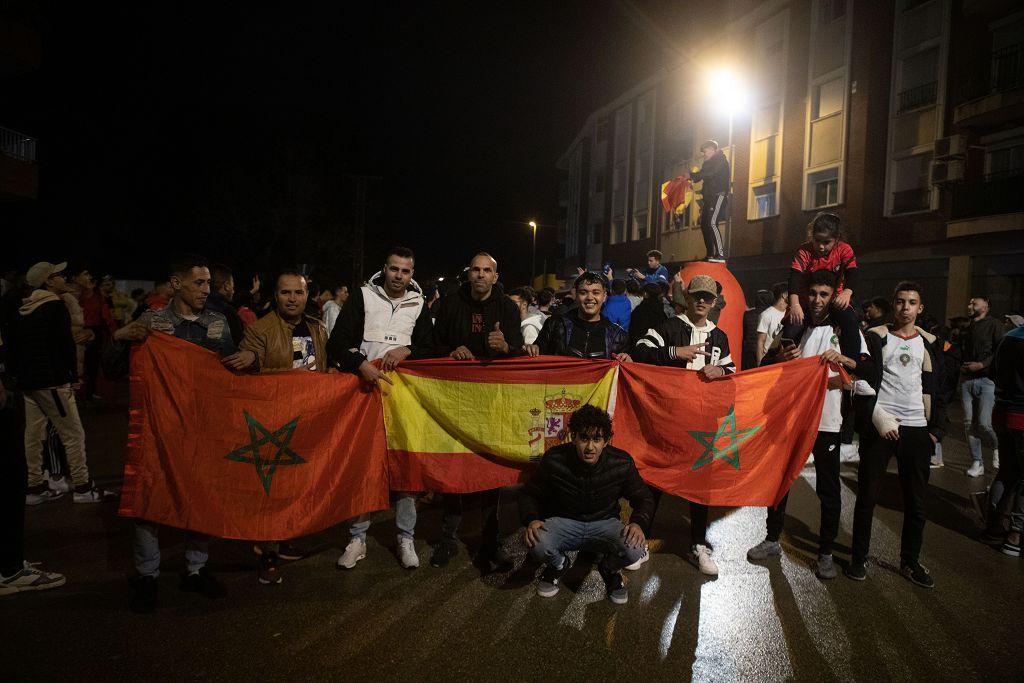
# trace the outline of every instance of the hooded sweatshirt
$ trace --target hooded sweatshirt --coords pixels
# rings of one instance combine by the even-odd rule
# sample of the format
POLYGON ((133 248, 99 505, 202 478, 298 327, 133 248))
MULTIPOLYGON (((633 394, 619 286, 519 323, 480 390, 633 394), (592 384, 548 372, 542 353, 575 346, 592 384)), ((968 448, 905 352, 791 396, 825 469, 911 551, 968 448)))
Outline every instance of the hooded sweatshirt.
POLYGON ((14 338, 12 342, 13 374, 19 388, 25 390, 49 388, 76 382, 78 378, 76 346, 71 333, 72 320, 64 302, 58 295, 38 288, 25 298, 19 311, 14 338))
POLYGON ((522 355, 523 340, 518 306, 505 296, 501 283, 495 283, 488 298, 482 301, 476 301, 471 296, 469 283, 464 283, 457 292, 442 299, 438 310, 434 328, 434 346, 438 355, 447 355, 460 346, 465 346, 478 358, 495 358, 522 355), (490 349, 487 344, 488 335, 499 323, 510 353, 504 354, 490 349))

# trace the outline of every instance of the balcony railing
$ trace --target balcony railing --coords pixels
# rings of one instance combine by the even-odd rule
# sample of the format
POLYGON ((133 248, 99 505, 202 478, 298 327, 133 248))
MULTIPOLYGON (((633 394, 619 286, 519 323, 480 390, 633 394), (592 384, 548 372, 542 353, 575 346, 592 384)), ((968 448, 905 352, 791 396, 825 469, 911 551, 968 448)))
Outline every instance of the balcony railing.
POLYGON ((1024 178, 1024 169, 1016 169, 1011 171, 989 174, 980 179, 974 179, 951 186, 953 197, 951 216, 954 220, 1010 213, 1024 212, 1024 194, 1021 189, 1024 178))
POLYGON ((930 206, 930 190, 927 188, 914 188, 907 190, 893 192, 893 203, 892 214, 900 214, 929 210, 930 206))
POLYGON ((0 127, 0 153, 18 160, 32 162, 36 161, 36 139, 19 132, 0 127))
POLYGON ((937 89, 937 81, 933 81, 916 87, 905 90, 899 93, 899 105, 897 113, 901 114, 907 111, 936 103, 937 89))
POLYGON ((1004 92, 1018 88, 1024 87, 1024 43, 1018 43, 993 51, 990 63, 990 73, 987 79, 973 78, 964 80, 960 87, 958 102, 963 103, 995 93, 1004 92))

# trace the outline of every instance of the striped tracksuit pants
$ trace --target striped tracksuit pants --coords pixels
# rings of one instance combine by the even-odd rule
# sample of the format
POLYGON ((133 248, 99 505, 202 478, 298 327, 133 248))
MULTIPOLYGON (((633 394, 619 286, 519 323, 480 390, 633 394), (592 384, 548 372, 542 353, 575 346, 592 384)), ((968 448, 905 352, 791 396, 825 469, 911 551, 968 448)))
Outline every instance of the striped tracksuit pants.
POLYGON ((725 258, 725 249, 718 226, 719 221, 725 216, 727 197, 725 193, 720 193, 705 198, 701 211, 700 224, 708 258, 725 258))

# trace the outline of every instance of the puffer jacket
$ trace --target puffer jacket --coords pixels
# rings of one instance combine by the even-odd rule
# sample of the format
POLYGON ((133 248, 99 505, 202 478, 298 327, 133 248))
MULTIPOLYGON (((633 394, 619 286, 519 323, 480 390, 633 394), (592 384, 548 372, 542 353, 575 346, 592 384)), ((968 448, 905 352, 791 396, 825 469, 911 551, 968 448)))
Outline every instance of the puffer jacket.
MULTIPOLYGON (((552 315, 545 323, 536 341, 541 353, 546 355, 573 356, 584 358, 592 358, 587 349, 575 349, 570 347, 574 330, 579 321, 575 314, 567 315, 552 315)), ((610 359, 615 354, 627 352, 629 348, 629 336, 623 328, 603 316, 600 321, 604 330, 604 359, 610 359)))

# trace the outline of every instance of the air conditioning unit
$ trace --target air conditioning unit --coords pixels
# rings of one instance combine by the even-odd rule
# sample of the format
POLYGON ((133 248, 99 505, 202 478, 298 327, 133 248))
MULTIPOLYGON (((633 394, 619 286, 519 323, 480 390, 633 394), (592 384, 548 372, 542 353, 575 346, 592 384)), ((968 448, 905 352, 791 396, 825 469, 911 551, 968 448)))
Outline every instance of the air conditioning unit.
POLYGON ((931 169, 931 185, 940 185, 962 180, 964 177, 964 164, 963 160, 955 159, 943 161, 937 160, 933 162, 931 169))
POLYGON ((966 153, 967 143, 966 136, 962 135, 955 135, 935 140, 934 157, 937 159, 944 159, 954 157, 963 157, 966 153))

